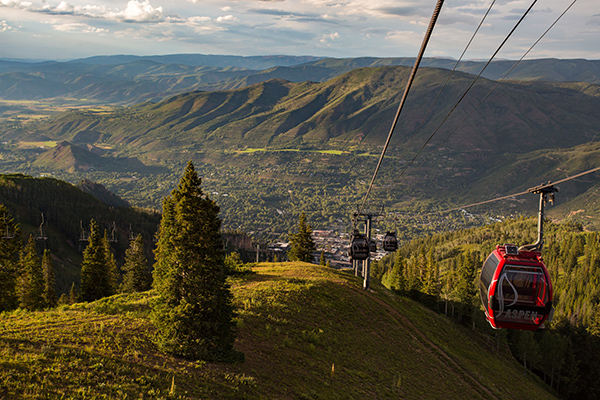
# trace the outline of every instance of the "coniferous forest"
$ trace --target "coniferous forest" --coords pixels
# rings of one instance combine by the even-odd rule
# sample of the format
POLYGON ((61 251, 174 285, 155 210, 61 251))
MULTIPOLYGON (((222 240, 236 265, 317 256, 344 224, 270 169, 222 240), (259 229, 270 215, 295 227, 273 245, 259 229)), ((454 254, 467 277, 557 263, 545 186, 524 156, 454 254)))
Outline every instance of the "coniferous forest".
POLYGON ((551 275, 554 292, 555 315, 552 322, 546 322, 543 330, 534 332, 510 330, 492 330, 485 318, 477 289, 480 266, 496 245, 509 244, 521 245, 535 242, 537 220, 520 218, 515 220, 472 229, 433 235, 408 242, 395 253, 375 263, 372 272, 384 285, 400 294, 416 299, 436 311, 475 330, 483 332, 490 337, 490 347, 508 343, 513 354, 522 363, 524 371, 536 374, 547 384, 565 398, 596 398, 600 390, 598 383, 600 379, 600 318, 598 314, 600 294, 599 278, 600 236, 597 232, 584 231, 581 225, 546 222, 544 247, 542 255, 551 275))

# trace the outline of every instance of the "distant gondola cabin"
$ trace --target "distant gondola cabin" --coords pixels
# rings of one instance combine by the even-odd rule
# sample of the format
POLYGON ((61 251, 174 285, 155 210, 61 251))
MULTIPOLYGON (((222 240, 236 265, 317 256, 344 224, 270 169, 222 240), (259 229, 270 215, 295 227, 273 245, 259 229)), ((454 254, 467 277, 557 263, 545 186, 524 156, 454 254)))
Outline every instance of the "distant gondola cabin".
POLYGON ((383 243, 383 249, 388 252, 392 252, 397 250, 398 248, 398 241, 395 232, 387 232, 384 238, 383 243))
POLYGON ((479 290, 486 317, 492 327, 497 329, 502 328, 526 330, 537 330, 552 315, 552 287, 549 274, 538 251, 519 250, 515 245, 496 246, 496 248, 488 257, 484 263, 481 271, 479 283, 479 290))
POLYGON ((352 239, 349 252, 350 257, 355 260, 367 260, 370 256, 370 247, 369 242, 366 236, 362 234, 355 232, 352 239))

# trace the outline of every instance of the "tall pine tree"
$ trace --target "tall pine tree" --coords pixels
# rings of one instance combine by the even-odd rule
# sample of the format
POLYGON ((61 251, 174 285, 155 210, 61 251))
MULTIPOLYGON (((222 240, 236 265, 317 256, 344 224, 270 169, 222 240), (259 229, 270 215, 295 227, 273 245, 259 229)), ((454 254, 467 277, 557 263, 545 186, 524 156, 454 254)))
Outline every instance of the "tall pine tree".
POLYGON ((93 301, 108 296, 112 294, 111 283, 105 250, 97 223, 91 219, 90 226, 89 244, 84 251, 81 272, 81 281, 79 297, 79 301, 93 301))
POLYGON ((18 297, 16 291, 17 278, 19 271, 19 265, 18 258, 22 244, 20 227, 16 224, 5 206, 0 203, 0 301, 0 312, 15 309, 18 305, 18 297))
POLYGON ((55 277, 50 250, 45 249, 43 254, 42 261, 42 268, 44 279, 44 287, 43 296, 46 307, 52 308, 57 305, 57 298, 55 288, 55 277))
POLYGON ((107 230, 105 230, 104 235, 102 239, 102 247, 104 251, 104 255, 106 262, 106 268, 108 276, 108 289, 107 296, 115 294, 118 292, 118 288, 120 275, 116 260, 112 251, 111 248, 107 230))
POLYGON ((124 272, 122 290, 124 292, 140 292, 148 290, 151 288, 152 280, 152 275, 148 267, 148 263, 144 251, 144 243, 142 235, 138 233, 138 236, 130 243, 130 247, 126 250, 125 257, 125 262, 123 266, 124 272))
POLYGON ((290 240, 290 249, 288 253, 289 260, 296 261, 312 262, 313 257, 312 255, 316 248, 315 244, 312 238, 312 228, 306 223, 306 216, 304 212, 300 215, 297 231, 298 232, 289 234, 290 240))
POLYGON ((190 359, 217 360, 237 360, 243 355, 232 350, 236 334, 233 321, 234 313, 231 291, 226 281, 227 276, 220 232, 221 221, 218 217, 219 207, 201 191, 201 181, 190 161, 177 188, 163 201, 163 216, 158 234, 158 245, 155 251, 156 259, 153 276, 158 297, 154 305, 152 319, 158 331, 157 344, 161 350, 190 359))
POLYGON ((18 280, 18 285, 17 290, 19 298, 19 307, 29 310, 39 310, 44 308, 45 302, 43 298, 45 283, 40 259, 37 252, 35 239, 30 234, 28 242, 20 256, 20 266, 21 270, 18 280))

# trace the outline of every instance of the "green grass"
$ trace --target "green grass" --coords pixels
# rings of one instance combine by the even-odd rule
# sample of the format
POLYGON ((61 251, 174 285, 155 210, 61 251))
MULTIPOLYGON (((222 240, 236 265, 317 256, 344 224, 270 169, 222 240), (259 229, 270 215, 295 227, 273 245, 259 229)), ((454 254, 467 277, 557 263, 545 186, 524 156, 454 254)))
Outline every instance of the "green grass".
POLYGON ((18 143, 18 147, 22 149, 41 148, 53 148, 57 145, 57 141, 39 141, 31 142, 25 141, 21 141, 19 142, 18 143))
POLYGON ((349 153, 348 151, 340 150, 316 150, 294 149, 277 149, 255 148, 248 148, 250 149, 238 150, 234 153, 241 154, 250 154, 258 152, 270 152, 274 153, 279 152, 304 152, 335 155, 340 155, 349 153))
POLYGON ((164 398, 203 399, 423 399, 553 398, 528 376, 523 376, 521 368, 504 349, 484 346, 485 339, 407 299, 398 297, 375 282, 371 291, 362 290, 361 280, 351 274, 304 263, 262 263, 254 266, 253 273, 231 281, 238 312, 237 321, 239 333, 235 348, 245 353, 245 362, 237 364, 214 364, 184 360, 159 353, 153 343, 154 329, 148 318, 153 293, 114 296, 91 303, 79 304, 43 312, 14 311, 0 316, 0 394, 4 390, 11 398, 34 399, 70 398, 103 399, 157 399, 164 398))

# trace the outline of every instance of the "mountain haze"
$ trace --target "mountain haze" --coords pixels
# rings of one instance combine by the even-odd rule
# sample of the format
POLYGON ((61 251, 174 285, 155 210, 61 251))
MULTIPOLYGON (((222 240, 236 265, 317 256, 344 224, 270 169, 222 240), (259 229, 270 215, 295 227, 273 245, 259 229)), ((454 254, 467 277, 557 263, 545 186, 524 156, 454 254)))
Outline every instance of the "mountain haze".
MULTIPOLYGON (((381 58, 367 57, 344 59, 280 56, 247 57, 184 54, 161 56, 101 56, 64 62, 49 61, 28 63, 21 61, 0 60, 0 99, 15 101, 49 99, 63 104, 76 99, 86 104, 108 103, 119 104, 131 104, 147 100, 158 101, 172 95, 194 90, 215 91, 239 88, 273 79, 282 79, 294 82, 314 81, 323 82, 357 68, 388 66, 412 66, 415 58, 381 58)), ((551 81, 575 81, 593 83, 600 83, 600 60, 575 60, 541 59, 522 61, 509 75, 508 79, 551 81)), ((514 66, 514 61, 501 60, 492 62, 484 72, 483 77, 494 80, 502 77, 514 66)), ((422 67, 453 69, 456 63, 453 59, 427 58, 422 61, 422 67)), ((457 71, 478 74, 484 66, 484 62, 464 61, 457 66, 457 71)))

